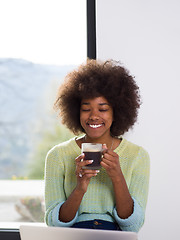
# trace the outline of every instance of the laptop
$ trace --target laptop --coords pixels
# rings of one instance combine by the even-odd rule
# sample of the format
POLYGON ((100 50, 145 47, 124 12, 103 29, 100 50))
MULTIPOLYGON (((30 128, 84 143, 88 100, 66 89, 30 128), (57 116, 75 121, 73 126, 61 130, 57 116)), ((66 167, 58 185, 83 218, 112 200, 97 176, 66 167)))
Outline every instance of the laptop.
POLYGON ((57 227, 26 225, 21 225, 20 228, 20 234, 21 240, 137 240, 137 233, 131 232, 108 230, 84 229, 74 228, 72 228, 57 227))

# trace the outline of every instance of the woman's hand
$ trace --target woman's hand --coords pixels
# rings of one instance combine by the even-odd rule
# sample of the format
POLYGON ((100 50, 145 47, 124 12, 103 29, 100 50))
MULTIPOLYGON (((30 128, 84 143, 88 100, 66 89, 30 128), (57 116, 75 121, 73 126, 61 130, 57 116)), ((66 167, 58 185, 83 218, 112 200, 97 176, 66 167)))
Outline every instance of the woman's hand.
POLYGON ((81 155, 77 157, 75 161, 76 163, 76 172, 77 182, 77 186, 78 190, 81 190, 84 194, 87 190, 87 188, 89 184, 91 177, 92 177, 96 176, 99 171, 97 170, 83 169, 84 166, 91 164, 93 160, 84 160, 84 154, 81 154, 81 155))
POLYGON ((103 158, 102 156, 101 166, 104 168, 111 179, 113 181, 117 181, 121 179, 122 173, 119 161, 119 156, 112 150, 107 148, 105 144, 103 144, 103 158))
POLYGON ((112 181, 115 195, 116 207, 119 218, 120 217, 124 219, 128 218, 132 213, 133 211, 133 201, 130 194, 120 166, 119 160, 119 156, 112 150, 107 149, 106 145, 103 145, 103 157, 101 163, 102 167, 104 168, 111 179, 112 181))

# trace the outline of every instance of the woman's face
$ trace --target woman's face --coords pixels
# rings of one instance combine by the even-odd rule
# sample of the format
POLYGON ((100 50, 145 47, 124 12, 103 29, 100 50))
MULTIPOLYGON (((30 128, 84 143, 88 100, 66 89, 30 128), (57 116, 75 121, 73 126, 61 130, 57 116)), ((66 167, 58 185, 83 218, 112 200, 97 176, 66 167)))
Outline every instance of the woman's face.
POLYGON ((101 96, 102 97, 98 97, 90 99, 82 99, 81 103, 80 114, 80 122, 88 137, 92 139, 97 139, 110 136, 110 128, 112 124, 113 120, 113 110, 111 106, 105 98, 101 96))

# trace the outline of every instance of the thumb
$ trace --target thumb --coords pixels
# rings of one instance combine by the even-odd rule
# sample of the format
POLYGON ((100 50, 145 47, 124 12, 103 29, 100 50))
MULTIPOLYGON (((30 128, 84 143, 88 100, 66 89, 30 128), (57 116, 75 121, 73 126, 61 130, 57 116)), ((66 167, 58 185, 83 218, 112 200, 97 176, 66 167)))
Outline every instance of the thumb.
POLYGON ((103 150, 104 150, 108 149, 106 144, 103 144, 102 146, 103 150))
POLYGON ((102 149, 104 153, 106 149, 107 150, 108 149, 106 144, 105 143, 102 145, 102 149))

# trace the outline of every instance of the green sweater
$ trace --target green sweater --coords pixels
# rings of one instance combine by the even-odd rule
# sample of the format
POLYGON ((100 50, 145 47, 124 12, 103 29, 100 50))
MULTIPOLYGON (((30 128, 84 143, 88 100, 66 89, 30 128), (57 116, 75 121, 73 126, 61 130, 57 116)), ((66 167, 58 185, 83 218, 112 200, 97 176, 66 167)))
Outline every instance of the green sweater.
POLYGON ((130 142, 123 138, 119 146, 114 150, 119 156, 120 165, 130 193, 134 201, 134 210, 132 215, 126 219, 120 219, 116 212, 115 199, 112 183, 105 170, 102 168, 96 177, 91 178, 87 191, 84 196, 75 218, 70 223, 63 223, 58 220, 59 210, 61 206, 66 200, 72 192, 76 186, 76 181, 77 183, 75 172, 76 165, 75 164, 75 158, 81 154, 81 150, 76 143, 75 138, 55 146, 49 151, 46 158, 45 177, 45 197, 46 213, 45 215, 46 223, 51 226, 71 226, 76 222, 88 220, 99 219, 110 221, 116 221, 123 231, 131 231, 138 232, 144 222, 145 210, 147 201, 149 178, 149 155, 144 149, 130 142))

